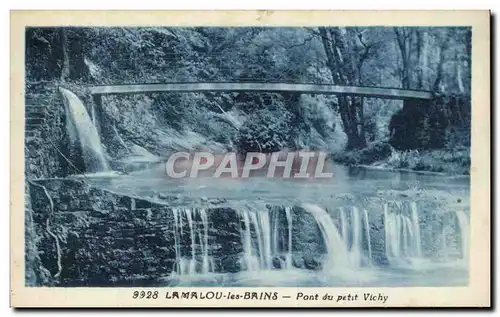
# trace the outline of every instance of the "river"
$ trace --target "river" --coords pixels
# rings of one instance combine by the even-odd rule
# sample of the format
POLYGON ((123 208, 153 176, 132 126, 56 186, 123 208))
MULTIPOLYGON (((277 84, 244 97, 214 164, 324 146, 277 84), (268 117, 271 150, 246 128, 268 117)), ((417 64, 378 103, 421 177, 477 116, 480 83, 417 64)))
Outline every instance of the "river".
POLYGON ((158 285, 207 286, 439 286, 468 285, 469 207, 469 177, 357 168, 333 165, 333 178, 321 180, 302 180, 256 177, 245 179, 218 178, 168 179, 162 164, 147 169, 126 174, 106 173, 86 175, 92 185, 116 192, 168 203, 176 211, 176 235, 190 234, 191 249, 183 254, 178 247, 178 265, 174 274, 159 278, 158 285), (211 225, 205 214, 205 209, 196 207, 215 202, 239 210, 246 229, 240 229, 244 253, 241 257, 242 270, 234 273, 221 273, 213 268, 208 233, 211 225), (313 215, 327 249, 321 268, 315 270, 298 268, 294 265, 298 246, 292 245, 298 238, 296 223, 301 217, 300 213, 290 213, 292 206, 301 206, 303 212, 313 215), (277 216, 264 208, 266 204, 283 206, 283 215, 277 216), (178 232, 177 221, 189 221, 190 233, 178 232), (277 257, 282 263, 277 267, 273 263, 277 257), (196 217, 204 221, 195 222, 196 217))

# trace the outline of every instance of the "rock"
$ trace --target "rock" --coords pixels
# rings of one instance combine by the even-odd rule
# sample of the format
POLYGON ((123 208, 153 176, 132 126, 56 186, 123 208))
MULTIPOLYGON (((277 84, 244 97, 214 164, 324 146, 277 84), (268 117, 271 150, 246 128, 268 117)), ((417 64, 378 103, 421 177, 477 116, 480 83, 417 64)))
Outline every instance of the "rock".
POLYGON ((297 268, 303 268, 305 267, 304 262, 304 260, 302 256, 292 255, 292 265, 297 268))
POLYGON ((387 257, 384 253, 377 253, 373 255, 372 261, 378 266, 387 267, 390 263, 387 257))
POLYGON ((242 270, 240 258, 238 255, 230 255, 225 257, 224 257, 221 262, 221 272, 225 272, 236 273, 242 270))
POLYGON ((163 193, 159 193, 158 196, 158 198, 166 200, 169 199, 169 196, 163 193))
POLYGON ((210 202, 212 205, 216 205, 221 204, 227 202, 227 199, 223 198, 213 198, 215 199, 211 199, 210 202))
POLYGON ((282 256, 275 256, 272 261, 273 267, 276 269, 284 269, 285 267, 285 258, 282 256))
POLYGON ((304 264, 305 268, 312 270, 319 270, 323 267, 322 266, 321 262, 314 258, 311 254, 308 254, 303 257, 304 261, 304 264))

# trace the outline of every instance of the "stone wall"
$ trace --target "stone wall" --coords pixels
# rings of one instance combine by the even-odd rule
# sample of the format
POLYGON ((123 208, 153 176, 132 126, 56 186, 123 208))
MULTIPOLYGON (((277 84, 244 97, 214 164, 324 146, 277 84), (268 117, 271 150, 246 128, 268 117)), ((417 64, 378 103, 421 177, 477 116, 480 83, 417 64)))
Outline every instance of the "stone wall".
MULTIPOLYGON (((140 198, 127 196, 92 187, 83 179, 46 179, 29 182, 27 187, 28 197, 26 205, 26 285, 76 286, 153 285, 176 270, 176 231, 178 245, 183 256, 191 258, 192 240, 186 208, 203 208, 208 218, 208 240, 209 252, 214 264, 213 271, 223 273, 235 273, 244 269, 242 259, 243 252, 241 230, 246 225, 240 214, 241 210, 235 205, 230 205, 224 200, 193 202, 181 207, 172 206, 178 197, 164 197, 164 202, 160 203, 140 198), (175 221, 174 208, 178 217, 182 218, 182 225, 175 221)), ((318 270, 325 259, 326 250, 321 232, 313 216, 296 205, 291 211, 293 221, 292 232, 293 265, 298 268, 318 270)), ((382 201, 370 199, 362 206, 368 210, 372 259, 374 265, 386 265, 382 201)), ((438 215, 435 203, 426 205, 420 204, 427 212, 422 211, 419 215, 424 256, 431 256, 440 250, 435 247, 442 231, 440 217, 428 215, 438 215)), ((278 236, 286 241, 288 236, 288 226, 283 206, 261 205, 269 211, 270 219, 278 215, 278 236)), ((195 240, 196 259, 201 267, 201 235, 205 232, 200 212, 191 212, 193 226, 204 229, 196 233, 195 240)), ((352 208, 352 201, 346 198, 343 203, 339 200, 329 212, 334 222, 338 222, 338 207, 352 208)), ((362 237, 365 252, 368 247, 366 234, 363 230, 362 237)), ((250 225, 252 240, 257 241, 255 228, 250 225)), ((280 268, 280 260, 273 259, 274 268, 280 268)), ((287 250, 287 246, 280 249, 287 250)))
POLYGON ((64 172, 61 160, 60 149, 65 136, 64 125, 64 107, 61 99, 57 91, 56 83, 52 82, 27 85, 25 95, 25 175, 27 179, 33 179, 47 177, 62 176, 64 172))
MULTIPOLYGON (((26 210, 32 225, 26 227, 26 241, 31 241, 26 256, 37 260, 27 262, 27 284, 38 285, 106 286, 157 283, 158 279, 170 275, 176 268, 174 207, 168 205, 123 195, 91 187, 83 180, 48 179, 29 182, 29 205, 26 210), (33 278, 42 274, 44 279, 33 278)), ((214 271, 224 273, 242 271, 241 257, 243 252, 240 231, 245 224, 234 208, 207 202, 207 206, 191 206, 205 208, 209 222, 208 237, 209 251, 214 263, 214 271)), ((312 269, 320 267, 318 256, 325 251, 320 231, 312 216, 297 208, 292 208, 292 214, 294 219, 293 236, 294 266, 312 269)), ((186 215, 181 213, 183 234, 179 242, 182 255, 191 257, 191 243, 190 230, 186 215)), ((284 215, 281 211, 279 234, 286 235, 288 230, 284 215)), ((198 213, 192 213, 195 226, 202 228, 202 219, 198 213)), ((273 212, 284 207, 276 206, 263 206, 273 212)), ((256 239, 255 227, 251 226, 251 236, 256 239)), ((201 250, 197 244, 196 250, 201 250)))
MULTIPOLYGON (((40 257, 44 267, 51 273, 52 283, 62 285, 81 285, 106 286, 123 283, 129 285, 135 280, 143 282, 149 280, 154 281, 159 277, 169 275, 175 268, 174 218, 171 207, 136 198, 129 197, 90 187, 84 181, 62 180, 45 180, 31 183, 30 188, 34 224, 38 239, 38 250, 44 250, 40 257)), ((226 208, 212 208, 207 211, 210 220, 218 225, 211 227, 211 252, 216 259, 217 271, 229 271, 234 264, 225 259, 241 252, 238 218, 233 210, 226 208)), ((182 241, 183 254, 188 254, 187 248, 190 248, 190 241, 182 241)), ((183 231, 188 232, 188 224, 185 220, 183 231)), ((193 220, 199 222, 201 218, 193 220)))

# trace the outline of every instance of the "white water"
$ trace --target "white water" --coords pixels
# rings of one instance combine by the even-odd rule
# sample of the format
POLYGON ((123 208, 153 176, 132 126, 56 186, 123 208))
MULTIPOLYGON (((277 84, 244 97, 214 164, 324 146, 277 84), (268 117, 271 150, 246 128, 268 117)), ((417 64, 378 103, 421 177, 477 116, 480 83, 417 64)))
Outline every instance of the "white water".
POLYGON ((292 268, 292 220, 291 207, 285 207, 285 211, 288 227, 288 252, 286 256, 286 268, 288 269, 292 268))
POLYGON ((348 208, 346 213, 346 208, 342 207, 339 208, 340 226, 342 234, 341 236, 346 248, 348 251, 350 264, 354 267, 360 267, 365 262, 370 265, 372 256, 371 243, 370 238, 371 240, 369 225, 368 214, 366 208, 362 213, 355 205, 350 208, 348 208), (366 241, 367 247, 367 254, 364 254, 363 249, 363 241, 366 241))
POLYGON ((367 263, 370 267, 372 263, 372 254, 371 239, 369 222, 368 213, 366 209, 364 209, 364 227, 366 235, 367 242, 368 248, 368 259, 367 263))
POLYGON ((361 227, 362 223, 361 222, 359 209, 353 205, 352 210, 351 220, 352 224, 352 234, 353 238, 351 247, 350 251, 351 263, 357 267, 361 266, 361 254, 362 250, 361 239, 361 227))
POLYGON ((173 208, 174 222, 174 238, 176 258, 176 268, 175 272, 179 275, 184 276, 199 274, 207 274, 213 271, 213 261, 209 254, 208 228, 209 229, 208 217, 205 209, 201 208, 192 209, 184 208, 173 208), (184 255, 182 252, 183 239, 184 233, 182 219, 184 215, 186 219, 189 228, 190 252, 184 255), (201 220, 201 227, 199 222, 196 218, 198 215, 201 220))
POLYGON ((238 210, 239 216, 243 223, 240 233, 244 253, 242 258, 244 270, 251 271, 269 270, 275 268, 273 260, 279 260, 282 269, 292 269, 292 224, 291 207, 284 208, 284 211, 288 229, 287 235, 286 252, 284 247, 279 247, 283 245, 280 234, 279 224, 281 210, 276 209, 272 213, 272 222, 270 216, 271 212, 265 207, 253 209, 247 206, 238 210))
POLYGON ((340 212, 340 218, 342 237, 345 242, 347 247, 348 236, 347 233, 347 224, 346 215, 343 207, 341 207, 339 208, 340 212))
MULTIPOLYGON (((119 176, 112 182, 106 177, 98 183, 119 192, 129 193, 133 190, 148 197, 151 187, 169 193, 197 197, 227 197, 232 209, 237 210, 236 226, 241 225, 234 242, 239 244, 241 271, 236 273, 219 273, 219 260, 214 267, 210 252, 216 249, 215 241, 218 223, 203 224, 211 221, 209 212, 207 222, 193 208, 192 214, 195 237, 196 272, 188 273, 192 256, 191 237, 187 215, 181 208, 174 214, 176 247, 176 259, 185 269, 183 278, 174 273, 173 280, 186 282, 186 286, 356 286, 409 286, 466 285, 468 278, 467 266, 461 260, 468 255, 469 235, 467 191, 452 192, 453 203, 459 198, 463 200, 454 209, 445 203, 446 213, 440 208, 427 207, 427 202, 434 202, 437 193, 448 197, 448 189, 456 185, 456 180, 446 181, 440 178, 426 187, 441 186, 445 188, 441 191, 430 191, 432 198, 419 197, 423 202, 412 205, 407 199, 404 203, 394 202, 404 196, 398 195, 399 188, 372 199, 372 188, 385 188, 392 186, 393 178, 384 173, 376 178, 362 180, 346 178, 331 184, 310 185, 303 186, 294 182, 254 179, 243 182, 218 181, 179 183, 164 182, 164 172, 153 185, 150 173, 119 176), (302 201, 315 202, 323 215, 313 217, 298 208, 288 216, 284 205, 300 206, 302 201), (350 252, 356 235, 361 239, 361 268, 351 264, 350 252), (323 262, 325 270, 310 270, 303 265, 310 244, 315 260, 323 262), (332 201, 328 192, 352 192, 355 198, 347 204, 344 199, 332 201), (270 241, 272 264, 271 269, 266 268, 265 251, 266 240, 270 241), (345 253, 335 248, 335 244, 324 241, 335 241, 335 231, 341 240, 345 253), (268 221, 260 222, 259 216, 251 217, 251 213, 258 213, 268 209, 268 221), (327 214, 323 207, 334 208, 337 204, 344 207, 338 209, 339 213, 327 214), (325 261, 334 257, 346 261, 347 270, 339 262, 325 261), (353 205, 359 209, 359 220, 354 222, 353 205), (276 206, 282 204, 283 208, 269 209, 263 204, 268 202, 276 206), (326 254, 322 253, 321 244, 329 246, 326 254), (288 265, 288 257, 293 259, 293 266, 288 265), (259 206, 255 203, 259 197, 263 199, 259 206), (266 238, 263 232, 270 232, 271 237, 266 238), (441 230, 446 238, 441 241, 441 230), (260 245, 256 232, 260 232, 260 245), (283 260, 277 264, 276 256, 283 260), (301 236, 310 241, 301 241, 301 236), (440 221, 441 214, 447 215, 440 221)), ((447 202, 439 196, 436 202, 447 202)), ((398 179, 406 177, 403 172, 398 179)))
POLYGON ((337 267, 349 267, 350 262, 348 252, 346 248, 345 243, 342 239, 338 231, 338 230, 329 214, 322 208, 316 205, 307 203, 302 205, 303 208, 312 215, 313 215, 320 228, 321 233, 327 249, 327 260, 324 266, 324 269, 329 270, 334 269, 337 267))
POLYGON ((240 216, 244 223, 244 229, 242 229, 240 233, 242 238, 242 244, 244 252, 244 259, 245 269, 248 271, 253 271, 258 270, 259 266, 256 262, 253 253, 252 239, 251 236, 249 213, 247 210, 240 210, 240 216))
POLYGON ((97 130, 84 105, 78 97, 70 91, 62 88, 60 88, 66 108, 66 127, 72 144, 79 143, 87 172, 100 172, 109 170, 109 167, 107 163, 97 130))
POLYGON ((419 222, 418 211, 417 207, 416 202, 412 201, 410 205, 412 214, 411 215, 411 224, 413 228, 415 235, 414 239, 413 239, 415 251, 416 251, 416 256, 420 257, 422 256, 421 245, 420 227, 419 222))
POLYGON ((245 228, 241 235, 243 239, 243 243, 245 266, 247 270, 252 271, 272 268, 272 259, 273 255, 271 251, 271 243, 274 239, 271 235, 271 229, 269 217, 269 210, 262 208, 262 210, 252 210, 244 207, 240 212, 240 216, 244 223, 245 228), (252 244, 252 239, 251 228, 253 228, 255 237, 256 244, 252 244))
POLYGON ((461 255, 463 262, 467 263, 469 259, 469 235, 470 237, 469 229, 470 231, 469 225, 469 221, 468 217, 463 211, 459 210, 458 209, 455 213, 458 221, 459 229, 460 227, 461 247, 461 255))
POLYGON ((417 208, 416 203, 396 202, 391 204, 387 203, 384 204, 384 217, 385 239, 385 249, 386 255, 389 261, 394 260, 413 258, 422 258, 420 228, 417 208))

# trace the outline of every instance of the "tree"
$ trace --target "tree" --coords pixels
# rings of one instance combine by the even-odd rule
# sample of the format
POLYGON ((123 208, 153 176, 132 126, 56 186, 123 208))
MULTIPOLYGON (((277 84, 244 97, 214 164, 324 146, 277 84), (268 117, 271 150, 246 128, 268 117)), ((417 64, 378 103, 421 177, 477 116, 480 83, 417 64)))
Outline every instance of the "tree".
POLYGON ((394 30, 395 35, 400 54, 401 54, 400 76, 401 80, 402 88, 409 89, 411 84, 410 70, 411 64, 412 42, 413 34, 415 33, 414 29, 402 27, 404 28, 395 27, 394 30))
MULTIPOLYGON (((349 29, 318 27, 318 34, 321 38, 327 60, 327 66, 331 73, 333 83, 339 85, 362 85, 362 74, 363 64, 372 55, 376 45, 373 43, 369 44, 365 41, 363 31, 356 29, 349 29), (349 39, 356 41, 349 43, 349 39)), ((338 109, 341 119, 344 131, 347 136, 347 149, 366 148, 366 142, 364 124, 364 99, 361 97, 349 96, 338 96, 338 109)))

